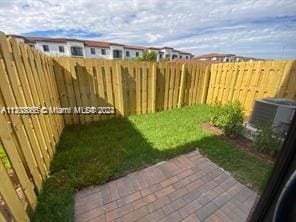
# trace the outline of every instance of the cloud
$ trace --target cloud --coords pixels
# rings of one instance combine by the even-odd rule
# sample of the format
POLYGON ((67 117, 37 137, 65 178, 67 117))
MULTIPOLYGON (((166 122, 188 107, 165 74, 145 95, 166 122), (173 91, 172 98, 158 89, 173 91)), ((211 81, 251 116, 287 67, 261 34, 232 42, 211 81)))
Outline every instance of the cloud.
POLYGON ((226 0, 206 0, 202 1, 188 0, 163 1, 159 0, 132 0, 122 1, 112 0, 108 1, 74 0, 65 1, 55 0, 42 0, 38 1, 28 0, 15 0, 7 1, 0 1, 0 30, 10 34, 23 34, 39 36, 70 37, 104 40, 137 45, 158 46, 169 45, 178 49, 191 51, 195 54, 199 54, 217 51, 269 58, 296 58, 296 44, 294 38, 296 34, 296 2, 292 0, 257 0, 232 1, 226 0))

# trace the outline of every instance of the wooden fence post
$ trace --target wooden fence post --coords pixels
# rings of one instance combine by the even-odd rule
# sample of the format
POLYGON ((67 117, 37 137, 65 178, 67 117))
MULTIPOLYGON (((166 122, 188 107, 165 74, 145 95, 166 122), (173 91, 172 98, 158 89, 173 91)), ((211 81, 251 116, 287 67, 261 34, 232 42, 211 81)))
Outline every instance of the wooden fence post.
POLYGON ((292 60, 288 61, 286 61, 286 63, 284 67, 284 69, 281 73, 281 75, 278 82, 277 86, 275 90, 274 96, 277 97, 283 97, 285 93, 284 84, 284 83, 288 81, 287 78, 288 80, 289 75, 291 75, 291 73, 293 66, 294 61, 292 60))
POLYGON ((122 78, 121 65, 118 63, 116 63, 116 73, 117 77, 118 93, 119 107, 118 107, 120 112, 122 116, 125 116, 126 112, 125 114, 124 104, 124 100, 125 98, 123 96, 123 83, 122 78))
POLYGON ((186 76, 184 75, 186 75, 185 71, 186 73, 185 68, 185 64, 182 64, 181 79, 180 87, 180 91, 178 101, 178 108, 181 108, 183 105, 184 94, 185 86, 185 80, 186 76))
POLYGON ((204 83, 202 89, 201 102, 202 104, 206 104, 208 92, 210 82, 211 70, 211 65, 207 65, 206 70, 205 68, 204 79, 204 83))
POLYGON ((152 105, 151 109, 153 109, 150 111, 155 112, 156 108, 156 85, 157 73, 157 69, 156 64, 155 62, 152 66, 152 79, 151 77, 152 85, 152 93, 151 91, 152 95, 151 98, 152 102, 151 100, 152 105))

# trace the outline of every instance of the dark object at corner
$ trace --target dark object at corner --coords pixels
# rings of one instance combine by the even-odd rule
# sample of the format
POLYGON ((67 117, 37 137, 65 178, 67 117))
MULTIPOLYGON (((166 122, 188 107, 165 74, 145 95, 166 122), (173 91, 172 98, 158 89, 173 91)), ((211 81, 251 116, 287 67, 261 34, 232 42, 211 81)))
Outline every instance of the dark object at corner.
POLYGON ((287 222, 296 222, 296 171, 295 173, 296 165, 296 116, 295 114, 287 135, 280 153, 272 171, 271 175, 259 200, 254 209, 252 214, 249 216, 248 221, 253 222, 271 222, 269 221, 280 222, 284 221, 287 222))

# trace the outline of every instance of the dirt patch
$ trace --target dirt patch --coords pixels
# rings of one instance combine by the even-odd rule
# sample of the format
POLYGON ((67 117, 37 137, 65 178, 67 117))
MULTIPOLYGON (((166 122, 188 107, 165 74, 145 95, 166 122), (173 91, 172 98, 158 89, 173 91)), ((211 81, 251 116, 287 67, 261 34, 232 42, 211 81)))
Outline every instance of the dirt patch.
POLYGON ((246 138, 242 136, 238 136, 234 138, 225 136, 222 131, 222 130, 214 126, 210 123, 205 123, 201 124, 201 126, 203 129, 209 132, 214 135, 223 140, 225 140, 249 153, 252 155, 254 155, 265 161, 273 164, 274 163, 274 159, 270 156, 266 154, 261 154, 263 153, 258 152, 253 141, 246 138))

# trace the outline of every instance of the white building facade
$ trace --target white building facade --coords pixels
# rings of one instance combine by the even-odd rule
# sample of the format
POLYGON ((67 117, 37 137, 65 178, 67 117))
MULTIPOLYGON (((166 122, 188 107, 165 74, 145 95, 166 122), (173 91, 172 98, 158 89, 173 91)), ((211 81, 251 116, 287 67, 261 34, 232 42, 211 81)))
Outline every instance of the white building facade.
POLYGON ((87 58, 110 59, 133 59, 138 57, 142 57, 145 51, 150 52, 155 52, 157 56, 157 62, 163 59, 167 59, 169 60, 182 58, 183 59, 190 59, 194 56, 191 53, 179 51, 169 47, 158 48, 152 47, 148 48, 137 46, 125 45, 116 43, 97 41, 85 40, 62 38, 54 38, 32 37, 14 36, 10 36, 16 38, 18 41, 22 41, 30 45, 40 51, 45 53, 49 55, 58 56, 63 56, 80 57, 87 58))

